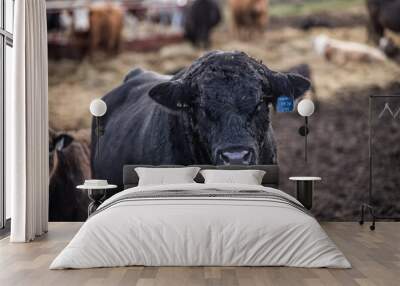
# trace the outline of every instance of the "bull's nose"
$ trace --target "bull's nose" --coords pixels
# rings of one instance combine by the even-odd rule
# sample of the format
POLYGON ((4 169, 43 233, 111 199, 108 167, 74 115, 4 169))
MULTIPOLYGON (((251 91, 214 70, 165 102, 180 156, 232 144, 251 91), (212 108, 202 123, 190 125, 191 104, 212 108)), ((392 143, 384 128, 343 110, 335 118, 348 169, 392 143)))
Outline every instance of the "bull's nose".
POLYGON ((236 149, 222 150, 218 152, 218 157, 217 159, 219 164, 230 165, 243 165, 243 164, 247 165, 254 164, 255 160, 254 151, 251 149, 246 148, 246 149, 240 148, 242 149, 236 149))

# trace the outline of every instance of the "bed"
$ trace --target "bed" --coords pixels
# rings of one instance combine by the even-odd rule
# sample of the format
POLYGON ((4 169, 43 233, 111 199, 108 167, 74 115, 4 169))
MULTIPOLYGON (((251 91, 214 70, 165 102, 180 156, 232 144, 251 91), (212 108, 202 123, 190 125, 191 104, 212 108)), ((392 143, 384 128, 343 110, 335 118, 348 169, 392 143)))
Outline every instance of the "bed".
MULTIPOLYGON (((313 216, 294 198, 278 189, 279 179, 279 166, 198 166, 203 169, 251 169, 262 170, 266 172, 262 179, 262 185, 224 184, 204 184, 202 176, 197 174, 196 183, 144 186, 138 186, 138 176, 135 171, 136 165, 126 165, 123 171, 124 190, 106 200, 84 224, 72 240, 50 265, 50 269, 112 267, 136 265, 153 266, 273 266, 351 268, 350 264, 343 254, 330 239, 313 216)), ((167 166, 171 168, 180 166, 167 166)))

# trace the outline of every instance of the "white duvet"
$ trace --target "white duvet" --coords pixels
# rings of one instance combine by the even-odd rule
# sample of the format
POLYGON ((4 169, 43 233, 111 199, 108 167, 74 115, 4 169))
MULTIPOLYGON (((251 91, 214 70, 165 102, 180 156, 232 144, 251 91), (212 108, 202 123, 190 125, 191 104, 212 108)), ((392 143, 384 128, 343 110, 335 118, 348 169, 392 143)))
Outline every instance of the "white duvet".
MULTIPOLYGON (((124 201, 111 206, 88 219, 68 245, 51 264, 49 269, 107 267, 135 265, 158 266, 278 266, 351 268, 350 264, 344 256, 313 217, 292 206, 272 201, 241 198, 184 198, 152 199, 136 201, 124 201)), ((294 198, 278 190, 261 186, 230 184, 181 184, 172 185, 137 187, 126 190, 115 195, 102 204, 99 209, 122 196, 134 192, 174 190, 202 190, 206 188, 214 188, 232 190, 263 190, 276 193, 297 202, 294 198)))

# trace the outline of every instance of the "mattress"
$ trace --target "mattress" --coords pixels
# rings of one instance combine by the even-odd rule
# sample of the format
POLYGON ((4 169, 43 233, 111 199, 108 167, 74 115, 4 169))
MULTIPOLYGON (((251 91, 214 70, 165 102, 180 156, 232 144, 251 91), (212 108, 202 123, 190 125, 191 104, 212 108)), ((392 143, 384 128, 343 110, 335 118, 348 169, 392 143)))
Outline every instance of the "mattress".
POLYGON ((277 266, 351 268, 350 264, 343 254, 325 232, 314 217, 293 197, 277 189, 262 186, 231 184, 194 184, 183 184, 134 187, 121 192, 106 200, 90 218, 85 222, 72 240, 50 265, 50 269, 110 267, 141 265, 148 266, 277 266))

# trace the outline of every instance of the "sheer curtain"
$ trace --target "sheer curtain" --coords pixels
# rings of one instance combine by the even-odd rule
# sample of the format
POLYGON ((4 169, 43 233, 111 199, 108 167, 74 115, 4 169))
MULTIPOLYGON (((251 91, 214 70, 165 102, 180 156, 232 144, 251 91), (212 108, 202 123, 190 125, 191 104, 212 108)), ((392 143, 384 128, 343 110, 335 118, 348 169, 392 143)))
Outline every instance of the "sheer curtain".
POLYGON ((45 0, 20 0, 15 2, 14 35, 14 68, 12 78, 13 91, 6 101, 6 187, 10 188, 12 194, 11 219, 11 233, 10 242, 28 242, 47 231, 48 225, 48 108, 47 34, 45 0))

